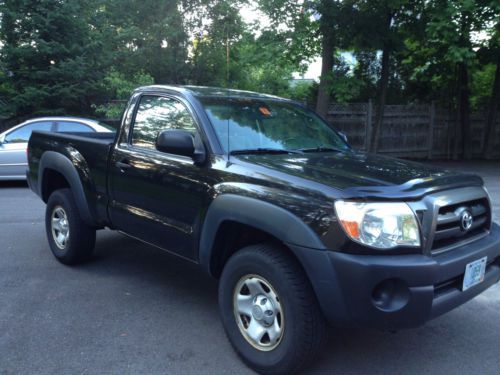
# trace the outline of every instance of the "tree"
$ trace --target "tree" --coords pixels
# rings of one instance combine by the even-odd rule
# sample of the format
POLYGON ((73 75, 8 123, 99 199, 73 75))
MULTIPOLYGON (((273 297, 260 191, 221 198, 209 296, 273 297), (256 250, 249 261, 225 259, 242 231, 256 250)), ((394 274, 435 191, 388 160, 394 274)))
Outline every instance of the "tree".
POLYGON ((106 92, 108 96, 105 103, 100 105, 92 104, 97 114, 103 115, 106 119, 119 119, 121 116, 126 106, 126 103, 134 89, 140 86, 150 85, 154 83, 153 77, 142 71, 137 72, 133 77, 127 77, 122 73, 120 73, 113 69, 112 68, 103 80, 102 88, 103 92, 106 92))
POLYGON ((436 102, 439 106, 449 106, 460 122, 456 129, 454 155, 471 157, 469 111, 487 109, 483 156, 491 155, 500 94, 499 49, 499 2, 492 0, 265 0, 92 0, 84 2, 73 0, 0 0, 0 116, 43 114, 105 114, 114 118, 121 109, 115 100, 123 100, 134 86, 151 83, 225 86, 263 92, 315 102, 317 111, 325 116, 331 99, 337 102, 355 102, 376 99, 376 118, 371 147, 377 151, 386 103, 436 102), (295 72, 304 72, 308 62, 320 55, 322 61, 322 71, 319 83, 298 84, 292 79, 295 72), (240 14, 241 7, 255 2, 270 20, 270 24, 246 24, 240 14))
POLYGON ((333 56, 335 48, 334 30, 336 24, 334 18, 336 14, 335 10, 340 2, 333 0, 322 0, 298 2, 293 0, 259 0, 259 6, 270 18, 272 22, 270 30, 278 36, 282 36, 286 41, 287 51, 284 55, 290 58, 299 66, 301 62, 308 61, 318 54, 322 56, 322 70, 316 105, 317 112, 325 116, 330 100, 329 95, 333 65, 333 56))
POLYGON ((102 6, 105 13, 107 33, 111 35, 108 48, 112 51, 113 64, 116 70, 124 74, 133 76, 140 70, 150 74, 157 83, 168 84, 178 84, 186 82, 188 75, 187 61, 188 57, 188 36, 184 19, 185 11, 181 5, 182 1, 162 0, 102 0, 102 6))
POLYGON ((316 111, 321 115, 326 116, 330 102, 329 87, 331 84, 332 72, 334 63, 335 41, 335 23, 338 3, 330 0, 321 0, 316 9, 319 15, 319 31, 321 38, 321 58, 322 62, 321 69, 320 81, 316 106, 316 111))
POLYGON ((190 65, 190 74, 189 83, 194 84, 221 86, 229 86, 231 82, 236 82, 238 72, 233 65, 234 47, 240 41, 245 30, 245 26, 239 13, 239 7, 242 1, 219 1, 207 0, 193 5, 189 12, 191 16, 187 26, 194 38, 189 59, 190 65))
POLYGON ((102 47, 92 30, 92 18, 95 14, 93 1, 82 3, 75 0, 58 1, 42 0, 37 1, 29 0, 5 0, 0 5, 2 20, 0 28, 0 39, 4 43, 0 58, 6 72, 4 82, 16 95, 11 95, 10 100, 17 115, 40 113, 81 113, 83 108, 89 108, 91 99, 95 94, 97 84, 102 77, 99 54, 102 47), (74 17, 77 13, 82 17, 74 17))
POLYGON ((416 90, 416 94, 421 97, 444 99, 448 105, 455 106, 459 125, 455 132, 454 157, 458 158, 460 152, 466 159, 471 157, 471 127, 470 122, 471 100, 471 78, 479 64, 478 57, 476 51, 486 43, 486 39, 476 37, 488 29, 498 12, 495 8, 495 3, 488 0, 434 0, 426 3, 422 18, 426 20, 423 34, 410 36, 405 42, 412 56, 406 60, 406 64, 411 67, 413 82, 421 81, 416 85, 425 90, 416 90))
POLYGON ((8 100, 14 93, 10 85, 7 81, 7 74, 0 64, 0 118, 7 118, 12 116, 13 110, 12 104, 8 100))
POLYGON ((490 101, 487 111, 484 140, 483 141, 484 146, 483 155, 484 158, 490 158, 493 148, 496 137, 495 138, 496 128, 496 119, 498 115, 498 110, 500 107, 500 63, 497 62, 493 84, 492 85, 490 101))
POLYGON ((277 35, 267 29, 258 37, 248 32, 243 33, 241 40, 233 46, 232 65, 232 79, 231 83, 234 87, 242 89, 267 93, 286 97, 290 95, 290 82, 293 72, 300 70, 299 62, 291 60, 287 55, 287 50, 286 41, 283 35, 277 35))
POLYGON ((377 101, 375 119, 370 146, 371 151, 376 152, 379 144, 379 140, 391 76, 391 62, 393 54, 402 48, 401 30, 406 21, 406 13, 414 13, 417 2, 410 2, 407 0, 377 0, 373 1, 362 0, 354 1, 353 5, 356 11, 356 17, 354 18, 355 28, 352 37, 354 48, 359 51, 371 51, 376 53, 381 52, 379 79, 378 80, 376 96, 377 101))
MULTIPOLYGON (((496 62, 495 72, 493 82, 491 86, 491 91, 489 103, 487 109, 487 113, 484 136, 483 142, 484 146, 483 153, 483 158, 489 158, 493 150, 496 128, 495 130, 496 120, 500 106, 500 21, 497 21, 493 34, 486 52, 487 59, 492 62, 496 62)), ((497 14, 500 14, 500 5, 496 4, 497 14)))

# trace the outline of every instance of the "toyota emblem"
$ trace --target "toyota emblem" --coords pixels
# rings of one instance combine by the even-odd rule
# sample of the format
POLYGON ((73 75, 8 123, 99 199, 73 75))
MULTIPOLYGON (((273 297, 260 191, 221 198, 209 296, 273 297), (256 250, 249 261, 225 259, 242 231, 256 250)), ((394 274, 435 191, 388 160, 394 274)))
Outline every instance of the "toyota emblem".
POLYGON ((473 217, 470 211, 466 210, 464 210, 461 214, 460 218, 460 222, 461 228, 463 231, 467 231, 471 229, 473 222, 473 217))

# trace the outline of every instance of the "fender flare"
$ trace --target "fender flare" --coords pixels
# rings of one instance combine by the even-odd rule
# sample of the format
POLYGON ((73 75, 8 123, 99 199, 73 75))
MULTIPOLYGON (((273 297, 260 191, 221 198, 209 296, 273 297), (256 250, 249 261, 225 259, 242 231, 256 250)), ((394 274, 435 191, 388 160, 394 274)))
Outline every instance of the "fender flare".
POLYGON ((43 198, 43 178, 46 169, 51 169, 56 171, 65 177, 69 184, 82 219, 89 225, 96 225, 91 213, 86 197, 81 179, 75 167, 69 158, 62 154, 52 151, 46 151, 42 156, 40 160, 38 176, 38 190, 43 198))
POLYGON ((220 225, 225 221, 232 221, 251 226, 268 233, 279 239, 282 242, 298 246, 321 250, 326 248, 315 232, 298 217, 285 209, 267 202, 253 198, 239 196, 232 194, 223 194, 214 199, 208 209, 204 222, 200 238, 199 255, 199 261, 201 265, 209 274, 213 276, 211 268, 211 261, 213 254, 213 245, 220 225))

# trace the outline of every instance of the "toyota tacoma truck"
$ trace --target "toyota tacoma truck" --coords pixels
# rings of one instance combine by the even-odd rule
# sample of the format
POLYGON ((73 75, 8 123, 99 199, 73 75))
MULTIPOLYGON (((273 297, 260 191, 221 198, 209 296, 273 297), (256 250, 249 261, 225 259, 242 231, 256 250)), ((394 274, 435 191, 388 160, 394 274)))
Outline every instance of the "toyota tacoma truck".
POLYGON ((258 372, 287 374, 302 370, 321 349, 327 322, 339 326, 351 325, 392 330, 416 327, 468 301, 496 283, 500 277, 500 227, 492 221, 492 205, 482 179, 475 175, 452 172, 411 162, 356 151, 349 146, 342 134, 313 112, 292 101, 268 95, 235 90, 186 86, 150 86, 137 89, 131 97, 116 134, 102 133, 91 134, 34 132, 29 141, 27 178, 31 188, 46 204, 46 234, 52 254, 62 263, 72 265, 86 260, 94 250, 96 231, 107 227, 196 263, 219 282, 219 303, 221 320, 231 344, 245 363, 258 372))

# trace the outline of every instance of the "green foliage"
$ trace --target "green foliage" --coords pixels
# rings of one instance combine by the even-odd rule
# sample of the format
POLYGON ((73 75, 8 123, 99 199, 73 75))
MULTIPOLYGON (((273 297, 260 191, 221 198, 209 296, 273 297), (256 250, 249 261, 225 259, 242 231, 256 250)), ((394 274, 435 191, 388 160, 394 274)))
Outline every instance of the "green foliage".
POLYGON ((354 74, 346 60, 340 54, 335 57, 334 67, 333 71, 329 78, 330 96, 334 102, 343 103, 351 102, 359 98, 364 83, 354 74))
MULTIPOLYGON (((436 0, 423 3, 419 13, 420 17, 419 22, 413 21, 403 35, 405 49, 397 56, 400 60, 400 70, 403 79, 407 86, 405 95, 411 100, 424 102, 434 100, 442 105, 451 106, 456 105, 457 79, 457 64, 465 64, 472 77, 472 83, 475 79, 484 76, 479 73, 484 68, 478 59, 478 50, 488 49, 488 44, 491 40, 491 35, 500 14, 499 2, 478 0, 462 0, 440 1, 436 0)), ((471 84, 471 102, 474 106, 482 101, 479 97, 474 100, 475 95, 490 94, 488 89, 486 93, 478 91, 481 85, 471 84)))
POLYGON ((495 74, 496 66, 495 64, 488 64, 481 67, 474 71, 474 74, 472 78, 472 85, 471 90, 473 94, 471 98, 471 104, 472 108, 477 109, 482 109, 486 108, 490 99, 492 86, 494 79, 495 74))
POLYGON ((293 80, 288 90, 287 97, 291 99, 299 101, 303 103, 310 104, 315 102, 317 94, 318 87, 317 83, 313 81, 298 82, 294 83, 293 80))
POLYGON ((334 63, 331 73, 325 77, 331 100, 339 102, 364 102, 378 97, 381 74, 381 50, 388 46, 390 52, 387 103, 396 103, 437 101, 440 105, 457 105, 457 66, 464 63, 469 73, 470 102, 473 108, 483 108, 489 101, 496 65, 500 59, 499 24, 500 2, 491 0, 307 0, 259 0, 251 2, 269 17, 270 25, 245 24, 239 11, 248 1, 204 0, 0 0, 0 116, 47 114, 67 114, 96 115, 117 118, 121 113, 123 102, 136 86, 148 84, 192 84, 230 87, 270 93, 313 103, 316 99, 319 84, 308 82, 290 85, 294 73, 304 72, 308 64, 322 53, 322 34, 328 28, 333 46, 334 63), (353 56, 348 62, 343 59, 346 50, 353 56))
POLYGON ((190 83, 200 85, 223 86, 229 86, 235 79, 235 75, 239 72, 232 67, 233 61, 236 57, 234 52, 235 44, 239 43, 245 30, 245 26, 239 14, 239 2, 221 1, 202 3, 196 10, 197 27, 194 27, 195 37, 192 46, 192 51, 190 59, 191 65, 191 74, 190 83))
POLYGON ((98 115, 101 115, 109 119, 117 119, 121 117, 127 101, 134 89, 140 86, 150 85, 154 83, 154 79, 148 74, 141 71, 137 73, 129 79, 126 78, 124 74, 112 69, 104 79, 102 90, 108 93, 108 97, 114 99, 104 104, 98 105, 93 104, 93 107, 98 115))
POLYGON ((9 97, 9 101, 15 109, 16 114, 32 113, 36 114, 49 113, 75 113, 82 112, 96 92, 96 88, 101 79, 99 55, 101 46, 94 36, 92 28, 92 13, 88 11, 93 4, 92 0, 85 3, 89 8, 84 7, 79 1, 71 0, 57 2, 45 0, 37 1, 35 7, 32 1, 23 0, 19 1, 6 0, 0 4, 2 19, 0 30, 0 38, 4 43, 0 56, 6 76, 2 81, 16 94, 9 97))
POLYGON ((7 99, 15 94, 7 81, 5 72, 1 70, 0 66, 0 118, 10 118, 13 114, 13 109, 12 105, 7 99))
POLYGON ((234 59, 232 69, 232 82, 231 86, 247 90, 258 91, 271 94, 287 96, 289 88, 289 82, 292 78, 292 73, 300 69, 299 65, 288 61, 284 58, 280 58, 285 52, 285 48, 283 43, 281 43, 280 36, 276 35, 269 31, 265 31, 257 38, 249 33, 245 33, 242 38, 234 47, 234 59))
POLYGON ((188 37, 181 6, 182 1, 160 0, 101 0, 103 12, 105 34, 108 35, 109 45, 111 49, 113 66, 118 70, 128 75, 132 75, 139 70, 144 70, 154 77, 155 82, 165 84, 182 83, 187 79, 188 37))

